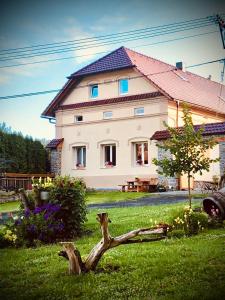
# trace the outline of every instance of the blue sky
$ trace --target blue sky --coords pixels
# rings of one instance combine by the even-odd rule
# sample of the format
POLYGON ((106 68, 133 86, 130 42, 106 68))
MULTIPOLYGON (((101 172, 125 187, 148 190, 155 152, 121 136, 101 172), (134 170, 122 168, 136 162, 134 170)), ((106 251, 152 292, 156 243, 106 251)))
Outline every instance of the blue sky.
MULTIPOLYGON (((108 1, 75 1, 62 1, 52 0, 27 1, 23 0, 17 1, 1 1, 0 38, 0 50, 41 44, 58 42, 82 38, 91 37, 142 28, 161 25, 208 16, 216 13, 225 12, 225 4, 221 1, 174 1, 170 0, 164 1, 146 1, 142 0, 108 1)), ((7 63, 23 63, 55 58, 73 56, 73 59, 9 68, 0 68, 0 97, 9 95, 56 89, 61 88, 66 81, 66 77, 80 68, 103 55, 94 55, 94 53, 104 51, 109 52, 123 45, 127 47, 172 64, 178 61, 184 61, 187 66, 224 57, 224 51, 218 30, 216 26, 204 29, 143 40, 123 43, 80 51, 76 51, 51 56, 26 59, 7 63), (200 33, 216 31, 218 32, 173 42, 152 45, 148 44, 200 33), (90 56, 76 57, 79 55, 88 55, 90 56)), ((44 138, 49 139, 54 138, 54 125, 49 124, 47 120, 40 118, 41 113, 53 98, 55 94, 43 95, 5 100, 0 100, 0 122, 5 122, 15 130, 20 131, 25 135, 30 135, 36 138, 44 138)), ((217 63, 191 69, 190 71, 206 77, 211 73, 213 81, 220 81, 221 63, 217 63)))

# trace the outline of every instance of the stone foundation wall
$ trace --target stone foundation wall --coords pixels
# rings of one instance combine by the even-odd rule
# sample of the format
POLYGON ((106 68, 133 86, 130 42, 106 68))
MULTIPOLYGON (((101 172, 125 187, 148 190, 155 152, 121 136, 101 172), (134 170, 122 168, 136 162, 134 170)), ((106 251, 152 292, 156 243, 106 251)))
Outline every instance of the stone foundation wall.
POLYGON ((225 141, 221 142, 219 142, 219 148, 220 164, 220 175, 221 177, 224 173, 225 175, 225 141))
MULTIPOLYGON (((169 186, 169 188, 174 189, 178 189, 178 179, 174 177, 167 177, 164 175, 160 175, 159 173, 159 184, 166 185, 164 186, 169 186)), ((171 158, 171 153, 167 151, 163 150, 165 149, 158 148, 158 160, 161 160, 166 157, 167 158, 171 158)))
POLYGON ((60 175, 61 173, 61 160, 62 152, 61 148, 57 148, 59 149, 51 149, 50 156, 51 172, 52 173, 56 175, 60 175))

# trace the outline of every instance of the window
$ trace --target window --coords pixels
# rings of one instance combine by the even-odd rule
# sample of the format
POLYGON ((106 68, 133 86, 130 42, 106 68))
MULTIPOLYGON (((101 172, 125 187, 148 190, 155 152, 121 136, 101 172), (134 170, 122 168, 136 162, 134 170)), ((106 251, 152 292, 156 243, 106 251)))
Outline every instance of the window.
POLYGON ((140 107, 138 108, 134 108, 134 115, 144 115, 144 107, 140 107))
POLYGON ((90 90, 91 99, 92 98, 97 98, 98 96, 98 86, 96 83, 95 85, 91 85, 90 90))
POLYGON ((76 168, 82 168, 86 167, 86 147, 84 146, 80 147, 76 147, 75 150, 75 158, 76 168))
POLYGON ((83 116, 82 116, 78 115, 80 116, 75 116, 74 120, 75 118, 75 122, 82 122, 83 120, 83 116))
POLYGON ((119 81, 119 93, 122 94, 127 94, 128 92, 128 79, 122 79, 120 80, 119 81))
POLYGON ((112 167, 116 165, 116 146, 113 144, 109 145, 103 145, 103 163, 105 167, 112 167))
POLYGON ((141 142, 139 143, 134 143, 134 160, 136 165, 148 165, 148 143, 146 142, 141 142))
POLYGON ((112 111, 106 111, 108 112, 103 112, 103 119, 108 119, 112 118, 112 114, 113 116, 112 111))

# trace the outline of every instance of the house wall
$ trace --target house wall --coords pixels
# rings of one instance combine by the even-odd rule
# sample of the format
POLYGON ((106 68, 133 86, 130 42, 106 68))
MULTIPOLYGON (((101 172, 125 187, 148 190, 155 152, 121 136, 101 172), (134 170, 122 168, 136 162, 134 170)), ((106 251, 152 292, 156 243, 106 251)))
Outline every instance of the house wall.
MULTIPOLYGON (((170 126, 175 126, 176 114, 176 106, 174 102, 169 101, 163 96, 160 97, 136 101, 76 109, 60 110, 56 111, 56 138, 64 138, 61 157, 62 161, 61 166, 61 174, 84 178, 87 186, 97 188, 118 188, 118 184, 125 184, 127 179, 134 179, 134 177, 158 177, 156 170, 156 166, 152 164, 152 158, 157 157, 159 153, 155 141, 149 140, 155 131, 164 129, 163 121, 168 122, 170 126), (136 165, 134 159, 134 142, 148 142, 148 166, 143 166, 136 165), (102 146, 106 144, 116 144, 116 166, 112 167, 106 167, 103 163, 103 151, 102 146), (86 167, 81 169, 76 166, 75 156, 75 149, 80 146, 86 146, 86 167), (134 108, 144 107, 145 111, 144 116, 134 116, 134 108), (113 115, 112 119, 104 120, 103 113, 107 111, 112 111, 113 115), (74 121, 74 116, 83 115, 83 121, 78 123, 74 121)), ((130 78, 129 82, 129 95, 153 92, 158 91, 149 81, 142 77, 131 79, 133 77, 141 75, 132 69, 106 73, 86 77, 79 84, 64 100, 63 105, 96 100, 112 98, 120 96, 119 89, 118 80, 122 78, 130 78), (99 83, 99 97, 94 99, 90 98, 90 91, 87 85, 99 83)), ((212 113, 201 110, 192 109, 194 124, 217 122, 225 119, 212 113)), ((219 164, 215 164, 210 170, 209 174, 204 174, 201 180, 204 180, 217 174, 219 169, 219 164)), ((180 108, 179 113, 179 126, 182 126, 182 111, 180 108)), ((177 184, 174 178, 170 178, 168 184, 174 186, 177 184)), ((213 157, 218 155, 218 149, 212 152, 213 157)))
POLYGON ((67 96, 62 104, 64 105, 78 103, 88 101, 98 100, 112 98, 121 96, 119 92, 119 84, 118 80, 124 78, 129 78, 129 92, 125 95, 131 95, 145 93, 154 92, 158 90, 156 88, 149 84, 148 80, 141 76, 141 74, 133 69, 126 69, 122 70, 113 72, 104 73, 96 75, 91 75, 84 78, 68 96, 67 96), (99 83, 99 96, 96 98, 90 98, 90 85, 99 83), (132 78, 137 77, 139 78, 132 78))
MULTIPOLYGON (((213 123, 217 122, 221 122, 225 120, 224 116, 222 116, 217 113, 196 108, 192 107, 191 111, 193 124, 195 125, 200 124, 213 123)), ((169 126, 176 126, 177 110, 177 108, 175 102, 169 101, 168 102, 168 122, 169 126)), ((178 126, 182 126, 184 125, 182 117, 183 117, 183 110, 181 105, 179 106, 178 115, 178 126)))
POLYGON ((157 177, 156 167, 151 162, 152 158, 157 156, 157 148, 155 142, 149 140, 155 131, 163 129, 163 121, 167 120, 167 100, 163 97, 139 101, 135 101, 128 103, 121 103, 114 105, 107 105, 97 108, 88 108, 80 110, 70 110, 57 112, 57 120, 58 136, 64 137, 62 156, 62 168, 61 173, 83 178, 89 187, 102 188, 118 188, 118 184, 125 184, 127 179, 134 179, 134 177, 147 177, 152 176, 157 177), (134 159, 134 142, 148 142, 148 166, 137 166, 134 159), (102 144, 116 144, 116 166, 111 168, 104 166, 103 161, 102 144), (77 169, 75 159, 75 147, 86 146, 86 160, 87 158, 86 168, 82 169, 77 169), (145 114, 142 116, 134 116, 134 107, 145 107, 145 114), (109 120, 103 120, 103 111, 113 111, 113 118, 109 120), (74 123, 74 114, 82 114, 84 117, 84 121, 80 123, 74 123))
MULTIPOLYGON (((220 122, 225 120, 224 116, 220 116, 220 115, 214 112, 208 111, 201 109, 194 108, 192 107, 191 111, 193 124, 195 125, 200 124, 213 123, 220 122)), ((221 172, 221 162, 218 162, 211 164, 209 171, 209 172, 204 171, 202 175, 198 174, 195 174, 194 180, 199 181, 211 181, 214 175, 219 176, 221 172)), ((177 110, 176 105, 170 101, 168 103, 168 122, 169 126, 176 126, 177 110)), ((221 152, 220 147, 222 150, 221 146, 217 145, 214 148, 208 151, 208 156, 213 159, 220 157, 221 157, 221 152)), ((184 125, 182 117, 183 115, 182 107, 179 107, 178 114, 178 126, 182 126, 184 125)), ((186 176, 181 176, 180 181, 180 188, 182 189, 186 189, 187 187, 187 180, 186 176)))

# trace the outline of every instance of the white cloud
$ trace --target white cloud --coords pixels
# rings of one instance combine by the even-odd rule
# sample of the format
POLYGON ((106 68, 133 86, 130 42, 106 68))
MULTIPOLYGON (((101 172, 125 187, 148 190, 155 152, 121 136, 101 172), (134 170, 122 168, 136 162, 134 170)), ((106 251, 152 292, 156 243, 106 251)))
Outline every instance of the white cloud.
POLYGON ((93 46, 100 42, 98 40, 94 38, 96 34, 92 33, 89 31, 83 29, 77 22, 77 21, 70 18, 67 22, 71 25, 63 31, 65 32, 65 33, 69 40, 73 40, 86 39, 90 38, 90 40, 82 41, 81 41, 73 46, 77 47, 88 47, 85 49, 80 49, 74 50, 74 56, 76 63, 81 64, 86 63, 96 57, 96 53, 101 52, 107 52, 109 48, 108 46, 93 46))
POLYGON ((7 83, 8 81, 9 83, 9 78, 10 80, 9 76, 2 74, 0 74, 0 85, 3 85, 7 83))
POLYGON ((106 16, 102 16, 94 25, 90 26, 90 29, 95 32, 104 32, 107 30, 114 31, 113 29, 116 27, 120 27, 124 25, 125 25, 128 20, 128 17, 124 15, 114 15, 108 16, 110 15, 104 15, 106 16))

